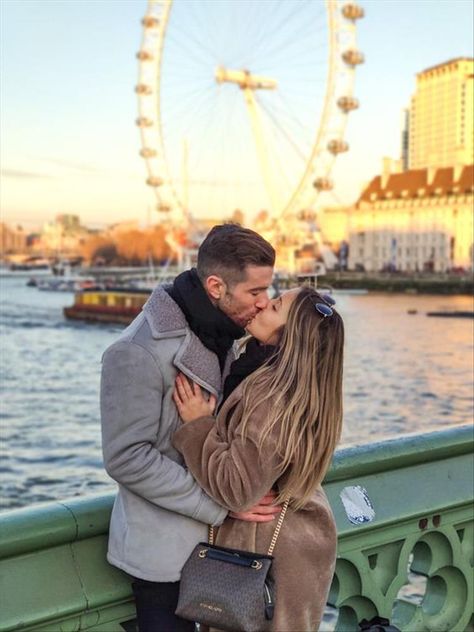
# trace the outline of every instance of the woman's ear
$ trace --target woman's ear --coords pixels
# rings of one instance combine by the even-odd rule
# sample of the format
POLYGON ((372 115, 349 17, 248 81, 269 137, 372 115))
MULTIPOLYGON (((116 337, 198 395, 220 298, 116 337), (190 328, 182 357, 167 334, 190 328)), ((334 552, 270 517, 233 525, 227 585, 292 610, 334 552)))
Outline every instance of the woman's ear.
POLYGON ((205 290, 210 299, 216 301, 223 297, 225 289, 224 283, 221 277, 215 275, 211 275, 206 278, 204 285, 205 290))

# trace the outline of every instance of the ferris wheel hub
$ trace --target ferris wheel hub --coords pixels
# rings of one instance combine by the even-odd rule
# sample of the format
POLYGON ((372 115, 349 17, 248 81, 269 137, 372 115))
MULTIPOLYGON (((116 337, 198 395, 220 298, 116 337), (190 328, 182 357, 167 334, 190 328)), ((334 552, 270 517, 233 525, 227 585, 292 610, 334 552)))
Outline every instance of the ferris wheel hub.
POLYGON ((245 69, 241 70, 231 70, 219 65, 215 72, 215 79, 217 83, 233 83, 237 85, 242 89, 247 90, 265 89, 272 90, 276 89, 278 85, 276 80, 266 77, 252 75, 250 71, 245 69))

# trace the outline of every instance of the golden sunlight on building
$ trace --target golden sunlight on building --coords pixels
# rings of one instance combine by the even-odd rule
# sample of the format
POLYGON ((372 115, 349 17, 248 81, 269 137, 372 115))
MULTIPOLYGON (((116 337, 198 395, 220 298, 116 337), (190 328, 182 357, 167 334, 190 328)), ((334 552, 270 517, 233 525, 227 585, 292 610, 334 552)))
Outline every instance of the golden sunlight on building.
POLYGON ((22 253, 26 252, 27 246, 27 238, 25 233, 21 227, 12 227, 3 222, 0 222, 0 257, 14 253, 22 253))
POLYGON ((348 207, 332 207, 323 209, 318 215, 317 220, 318 226, 324 238, 324 241, 334 249, 338 249, 342 241, 347 240, 349 228, 349 218, 348 207))
POLYGON ((405 271, 426 271, 443 272, 457 268, 472 270, 474 252, 473 213, 474 169, 473 164, 466 166, 409 170, 375 177, 362 193, 361 197, 350 213, 349 246, 349 268, 370 271, 390 270, 405 271))
POLYGON ((72 214, 61 214, 56 216, 55 220, 45 223, 41 232, 41 246, 44 251, 52 253, 56 255, 75 254, 79 253, 80 247, 88 233, 87 229, 81 226, 79 216, 72 214))
POLYGON ((427 69, 417 74, 416 91, 412 98, 409 115, 408 152, 408 164, 410 169, 418 169, 428 167, 443 167, 472 164, 474 160, 474 58, 457 58, 427 69))

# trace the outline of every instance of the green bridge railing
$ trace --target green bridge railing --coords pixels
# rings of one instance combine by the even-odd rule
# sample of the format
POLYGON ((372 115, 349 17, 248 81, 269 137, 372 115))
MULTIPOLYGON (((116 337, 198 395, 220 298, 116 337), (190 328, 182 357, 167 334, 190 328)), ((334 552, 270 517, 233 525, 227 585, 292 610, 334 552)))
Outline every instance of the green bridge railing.
MULTIPOLYGON (((463 427, 339 450, 325 482, 325 488, 333 508, 339 532, 338 561, 329 599, 336 622, 328 627, 341 632, 356 632, 360 620, 378 615, 388 618, 404 632, 466 632, 474 630, 474 488, 473 428, 463 427), (349 520, 340 495, 355 487, 365 489, 375 516, 370 522, 355 524, 349 520)), ((0 632, 33 630, 45 632, 87 630, 95 632, 133 632, 135 615, 128 576, 108 565, 105 558, 108 524, 113 498, 111 494, 42 505, 0 514, 0 632)))

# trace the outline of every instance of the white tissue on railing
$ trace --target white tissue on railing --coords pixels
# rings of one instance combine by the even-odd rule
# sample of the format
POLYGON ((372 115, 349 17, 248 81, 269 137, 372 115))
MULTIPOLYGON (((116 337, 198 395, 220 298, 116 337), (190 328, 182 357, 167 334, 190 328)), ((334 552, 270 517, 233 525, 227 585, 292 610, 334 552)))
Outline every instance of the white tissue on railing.
POLYGON ((347 516, 350 522, 354 524, 361 524, 371 522, 375 516, 375 512, 371 501, 365 488, 358 486, 346 486, 340 493, 340 497, 344 507, 347 516))

